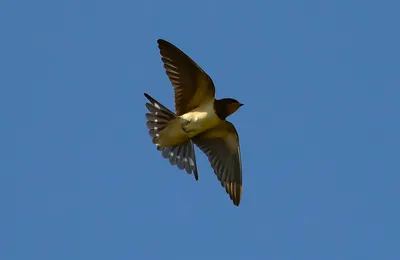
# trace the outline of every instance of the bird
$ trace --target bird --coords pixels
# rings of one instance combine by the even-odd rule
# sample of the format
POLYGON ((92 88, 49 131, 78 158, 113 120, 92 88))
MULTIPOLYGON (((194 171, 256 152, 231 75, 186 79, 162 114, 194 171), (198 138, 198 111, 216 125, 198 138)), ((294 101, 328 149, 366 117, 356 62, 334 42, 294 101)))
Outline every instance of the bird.
POLYGON ((175 113, 170 110, 148 94, 144 94, 148 101, 145 105, 149 112, 145 114, 147 127, 153 142, 164 158, 168 159, 171 165, 175 165, 180 169, 194 175, 196 182, 198 178, 198 172, 194 144, 206 155, 213 170, 218 179, 235 206, 239 206, 242 195, 242 163, 238 132, 233 124, 225 119, 235 113, 243 104, 232 98, 215 99, 215 86, 210 76, 186 54, 172 43, 159 38, 157 42, 163 66, 174 91, 174 97, 175 113))

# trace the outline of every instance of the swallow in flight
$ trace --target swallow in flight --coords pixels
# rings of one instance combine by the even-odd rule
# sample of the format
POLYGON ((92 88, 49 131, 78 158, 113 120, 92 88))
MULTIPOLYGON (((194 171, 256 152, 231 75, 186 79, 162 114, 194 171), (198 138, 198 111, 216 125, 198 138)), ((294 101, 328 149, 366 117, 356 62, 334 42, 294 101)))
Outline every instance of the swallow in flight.
POLYGON ((166 73, 174 89, 175 113, 164 106, 146 93, 143 94, 149 101, 146 106, 150 113, 146 113, 146 124, 153 142, 164 158, 168 159, 171 165, 175 165, 190 174, 193 172, 195 179, 198 180, 198 174, 195 153, 194 144, 205 153, 217 177, 235 205, 239 205, 242 193, 242 168, 238 133, 233 124, 226 120, 228 116, 236 112, 243 104, 232 98, 215 99, 215 88, 212 79, 189 57, 185 53, 169 42, 159 39, 158 45, 166 73))

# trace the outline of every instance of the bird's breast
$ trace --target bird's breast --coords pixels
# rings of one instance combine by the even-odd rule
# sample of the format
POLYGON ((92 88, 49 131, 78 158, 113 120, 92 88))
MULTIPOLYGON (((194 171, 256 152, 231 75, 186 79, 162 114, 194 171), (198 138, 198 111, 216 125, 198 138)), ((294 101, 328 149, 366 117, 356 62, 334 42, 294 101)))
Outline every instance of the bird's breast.
POLYGON ((221 121, 215 112, 214 108, 214 104, 213 100, 206 103, 189 112, 182 115, 180 117, 183 121, 183 126, 184 130, 188 133, 191 138, 209 129, 214 127, 221 121))

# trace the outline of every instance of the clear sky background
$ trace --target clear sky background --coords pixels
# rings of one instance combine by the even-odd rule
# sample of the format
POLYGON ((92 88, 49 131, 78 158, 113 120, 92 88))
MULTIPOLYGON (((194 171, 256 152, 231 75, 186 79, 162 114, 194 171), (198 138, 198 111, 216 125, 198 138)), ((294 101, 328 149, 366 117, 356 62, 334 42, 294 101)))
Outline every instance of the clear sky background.
POLYGON ((339 0, 335 1, 213 1, 153 1, 53 0, 23 1, 1 0, 0 9, 0 260, 59 259, 255 259, 288 260, 373 259, 400 260, 400 118, 400 21, 398 1, 339 0), (243 164, 243 195, 240 207, 235 207, 217 180, 205 156, 197 149, 200 181, 168 164, 154 147, 145 124, 145 92, 149 93, 169 108, 173 109, 173 91, 162 66, 156 41, 162 37, 188 53, 214 80, 218 98, 233 97, 245 104, 238 113, 230 117, 240 134, 243 164))

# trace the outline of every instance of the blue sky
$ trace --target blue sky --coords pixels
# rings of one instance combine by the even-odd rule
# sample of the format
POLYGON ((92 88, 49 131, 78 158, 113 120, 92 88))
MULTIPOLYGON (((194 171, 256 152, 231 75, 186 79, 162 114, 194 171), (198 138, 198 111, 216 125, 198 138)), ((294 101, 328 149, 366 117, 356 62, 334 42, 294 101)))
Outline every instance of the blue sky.
POLYGON ((250 259, 297 260, 308 259, 400 259, 399 156, 400 134, 400 45, 398 1, 294 1, 134 1, 73 0, 63 1, 19 1, 3 0, 0 4, 0 206, 0 259, 250 259), (215 177, 205 156, 198 150, 199 181, 170 165, 153 146, 145 125, 145 92, 149 93, 169 108, 173 109, 173 92, 162 66, 156 42, 159 37, 170 41, 190 55, 214 80, 218 98, 233 97, 245 104, 231 119, 240 134, 243 164, 243 195, 240 207, 234 207, 215 177))

